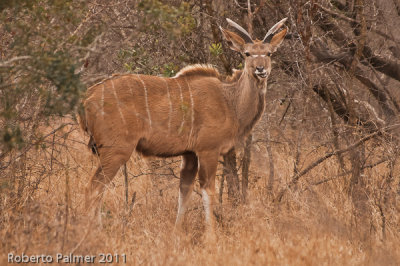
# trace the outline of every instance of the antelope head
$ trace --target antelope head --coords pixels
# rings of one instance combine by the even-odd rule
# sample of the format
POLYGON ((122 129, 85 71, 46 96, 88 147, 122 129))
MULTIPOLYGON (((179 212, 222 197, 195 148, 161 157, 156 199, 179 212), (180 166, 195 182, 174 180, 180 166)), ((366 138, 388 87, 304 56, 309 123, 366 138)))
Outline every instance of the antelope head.
POLYGON ((225 39, 228 43, 231 49, 240 53, 245 59, 245 63, 244 72, 246 72, 259 81, 265 82, 271 71, 271 55, 275 52, 282 42, 287 32, 287 28, 284 28, 281 32, 276 33, 283 25, 288 18, 284 18, 273 26, 266 34, 263 40, 253 40, 249 33, 243 28, 232 20, 227 19, 228 23, 238 31, 238 34, 227 30, 220 27, 221 30, 225 39))

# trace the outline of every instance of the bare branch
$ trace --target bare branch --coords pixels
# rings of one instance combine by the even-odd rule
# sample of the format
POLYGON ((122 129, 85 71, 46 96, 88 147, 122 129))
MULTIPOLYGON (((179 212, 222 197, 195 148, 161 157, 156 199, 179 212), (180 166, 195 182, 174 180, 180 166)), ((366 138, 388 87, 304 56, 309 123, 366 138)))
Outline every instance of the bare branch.
MULTIPOLYGON (((306 168, 293 176, 288 186, 280 191, 274 201, 277 202, 281 202, 282 199, 287 190, 291 189, 298 181, 299 179, 310 171, 317 166, 334 155, 341 154, 342 154, 351 150, 352 150, 357 147, 369 140, 379 135, 383 132, 382 130, 378 130, 374 132, 360 139, 360 140, 353 144, 345 148, 340 150, 336 150, 332 152, 327 153, 323 156, 307 166, 306 168)), ((398 125, 395 126, 398 127, 398 125)))
POLYGON ((8 67, 13 63, 17 61, 30 59, 33 57, 29 56, 16 56, 18 57, 14 57, 7 61, 0 62, 0 67, 8 67))
MULTIPOLYGON (((314 186, 322 184, 327 182, 332 181, 336 179, 352 173, 353 170, 349 170, 349 171, 344 172, 338 175, 328 178, 312 183, 311 185, 315 185, 314 186)), ((386 162, 389 161, 389 158, 384 158, 374 163, 362 166, 361 169, 373 168, 374 167, 381 164, 386 162)))
MULTIPOLYGON (((359 23, 358 21, 354 19, 341 14, 327 8, 317 3, 315 3, 315 7, 316 6, 325 12, 333 16, 348 22, 358 25, 359 23)), ((400 42, 391 36, 377 29, 367 26, 367 29, 377 34, 381 35, 381 36, 394 42, 400 42)))

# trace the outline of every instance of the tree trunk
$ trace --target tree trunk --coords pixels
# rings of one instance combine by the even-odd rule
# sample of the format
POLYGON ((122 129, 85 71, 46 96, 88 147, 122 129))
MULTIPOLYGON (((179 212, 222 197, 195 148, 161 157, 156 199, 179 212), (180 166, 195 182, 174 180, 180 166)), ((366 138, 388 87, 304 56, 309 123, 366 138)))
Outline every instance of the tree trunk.
POLYGON ((251 160, 251 150, 252 138, 252 134, 250 134, 246 140, 246 142, 244 150, 244 154, 242 164, 242 199, 245 204, 247 201, 247 194, 249 175, 249 171, 251 160))

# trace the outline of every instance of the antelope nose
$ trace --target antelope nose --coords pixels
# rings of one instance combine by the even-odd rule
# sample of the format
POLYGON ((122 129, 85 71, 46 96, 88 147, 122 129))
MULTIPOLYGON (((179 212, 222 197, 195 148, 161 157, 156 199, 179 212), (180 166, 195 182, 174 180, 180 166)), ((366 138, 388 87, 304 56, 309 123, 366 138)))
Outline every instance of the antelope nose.
POLYGON ((264 67, 262 66, 256 66, 256 71, 261 72, 265 71, 264 70, 264 67))

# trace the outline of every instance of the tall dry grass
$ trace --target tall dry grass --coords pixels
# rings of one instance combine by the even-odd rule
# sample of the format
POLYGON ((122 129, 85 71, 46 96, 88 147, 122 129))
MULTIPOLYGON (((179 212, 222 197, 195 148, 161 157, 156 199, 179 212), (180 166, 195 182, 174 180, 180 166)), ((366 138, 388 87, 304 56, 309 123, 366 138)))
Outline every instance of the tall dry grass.
MULTIPOLYGON (((359 225, 355 216, 354 205, 347 192, 347 179, 341 177, 315 186, 313 182, 337 175, 337 162, 333 159, 325 162, 314 169, 293 189, 287 192, 281 203, 273 203, 273 196, 290 181, 294 159, 288 146, 277 144, 271 145, 275 161, 275 186, 272 192, 267 189, 267 168, 264 148, 261 144, 253 148, 252 174, 250 178, 248 203, 232 208, 224 193, 223 202, 218 210, 221 216, 216 229, 216 240, 213 244, 204 240, 204 221, 201 198, 195 191, 181 231, 173 231, 177 206, 179 158, 163 161, 144 159, 134 155, 128 164, 129 180, 129 200, 127 205, 125 197, 124 175, 121 170, 106 191, 102 208, 102 225, 93 226, 87 234, 88 224, 94 223, 93 219, 84 212, 84 188, 96 166, 96 160, 85 147, 85 140, 76 126, 65 128, 47 141, 47 146, 28 152, 20 163, 5 173, 11 184, 7 189, 14 192, 3 195, 0 230, 1 240, 0 265, 6 265, 8 253, 35 255, 46 254, 54 257, 56 253, 81 255, 95 255, 98 263, 99 253, 126 254, 127 264, 164 265, 365 265, 399 265, 400 259, 399 206, 395 204, 398 198, 388 198, 384 212, 385 217, 384 226, 381 212, 373 198, 368 199, 368 220, 359 225), (12 176, 16 182, 10 182, 12 176)), ((378 193, 387 170, 385 163, 370 169, 366 169, 364 174, 370 177, 369 186, 378 193)), ((305 144, 304 153, 309 157, 305 162, 312 161, 325 151, 305 144)))

